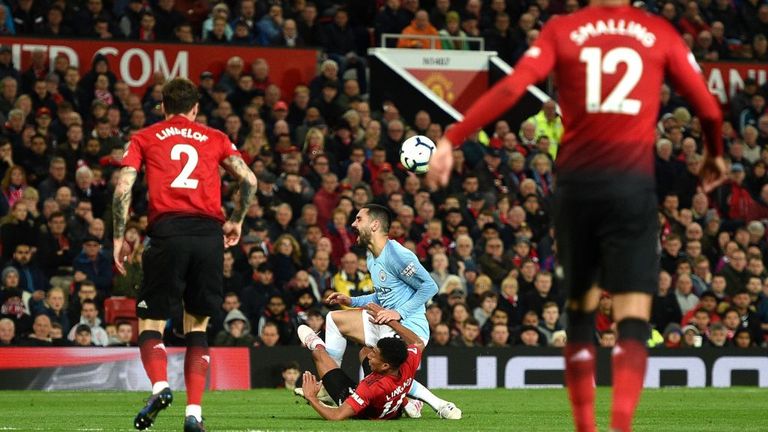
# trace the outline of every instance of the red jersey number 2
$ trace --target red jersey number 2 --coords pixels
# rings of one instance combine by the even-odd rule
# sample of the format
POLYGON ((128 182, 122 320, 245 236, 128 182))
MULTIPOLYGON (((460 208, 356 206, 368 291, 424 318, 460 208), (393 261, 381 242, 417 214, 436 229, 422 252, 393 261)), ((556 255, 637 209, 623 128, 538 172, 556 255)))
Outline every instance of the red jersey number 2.
POLYGON ((187 161, 178 176, 173 181, 171 184, 171 188, 193 189, 197 189, 199 181, 190 177, 197 165, 199 159, 197 150, 192 146, 188 144, 175 144, 172 148, 170 154, 171 160, 178 161, 182 160, 182 154, 187 155, 187 161))
POLYGON ((590 113, 604 113, 636 115, 641 111, 641 100, 627 98, 635 88, 642 76, 643 70, 643 62, 639 53, 633 49, 625 47, 612 48, 603 55, 602 49, 595 47, 586 47, 581 50, 579 58, 582 63, 586 63, 586 111, 590 113), (612 75, 617 73, 618 67, 622 63, 627 65, 623 76, 603 101, 602 99, 602 83, 603 73, 612 75))

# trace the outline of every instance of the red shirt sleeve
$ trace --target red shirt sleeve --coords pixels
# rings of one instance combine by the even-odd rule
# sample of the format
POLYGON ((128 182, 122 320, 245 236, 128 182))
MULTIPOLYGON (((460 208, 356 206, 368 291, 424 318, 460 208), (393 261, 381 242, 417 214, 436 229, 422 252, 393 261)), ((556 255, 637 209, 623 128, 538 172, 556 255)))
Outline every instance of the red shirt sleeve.
POLYGON ((409 345, 407 348, 408 352, 408 356, 404 364, 400 368, 400 372, 403 379, 414 378, 417 371, 422 358, 422 354, 415 345, 409 345))
POLYGON ((555 30, 560 20, 556 17, 549 21, 532 47, 528 49, 512 73, 499 82, 482 96, 468 109, 463 120, 446 131, 446 138, 457 148, 462 144, 466 137, 498 117, 516 103, 525 92, 528 86, 542 81, 554 67, 556 59, 556 39, 555 30))
POLYGON ((120 165, 123 167, 131 167, 139 171, 143 163, 144 158, 142 145, 138 135, 134 135, 127 146, 120 165))
POLYGON ((219 161, 220 162, 227 158, 231 156, 237 156, 242 157, 236 146, 232 143, 226 135, 222 133, 218 136, 220 137, 221 155, 219 161))
POLYGON ((352 408, 356 415, 363 411, 367 407, 369 406, 372 396, 371 394, 372 390, 365 380, 362 380, 349 397, 344 402, 352 408))
MULTIPOLYGON (((701 123, 706 146, 709 154, 715 156, 721 156, 723 152, 722 133, 722 113, 716 100, 709 90, 699 67, 693 55, 679 35, 671 34, 667 38, 668 44, 666 67, 666 73, 670 78, 675 90, 690 103, 701 123)), ((674 33, 670 26, 668 33, 674 33)))

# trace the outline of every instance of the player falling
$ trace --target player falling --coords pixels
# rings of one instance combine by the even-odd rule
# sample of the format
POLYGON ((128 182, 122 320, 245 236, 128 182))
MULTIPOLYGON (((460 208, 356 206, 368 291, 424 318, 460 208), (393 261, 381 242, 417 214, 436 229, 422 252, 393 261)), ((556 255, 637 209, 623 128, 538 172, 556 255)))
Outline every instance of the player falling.
MULTIPOLYGON (((338 407, 327 406, 317 399, 322 386, 310 371, 304 372, 302 389, 304 396, 310 404, 325 420, 342 420, 352 417, 366 419, 396 419, 402 415, 404 401, 414 381, 415 374, 418 369, 424 345, 422 339, 398 321, 390 320, 385 324, 401 338, 389 337, 380 338, 374 347, 367 347, 361 350, 361 356, 368 360, 372 371, 358 384, 344 373, 336 362, 328 353, 324 342, 308 326, 303 325, 298 328, 299 337, 304 345, 312 351, 313 359, 323 386, 338 407)), ((385 311, 377 304, 371 304, 366 307, 374 315, 385 311)))
POLYGON ((149 243, 143 254, 143 280, 137 300, 137 314, 139 318, 139 344, 142 362, 152 385, 152 395, 134 420, 135 428, 141 430, 151 427, 158 413, 169 406, 173 399, 167 376, 167 356, 163 340, 163 332, 173 304, 184 304, 183 325, 186 343, 184 370, 187 398, 184 426, 185 432, 204 431, 201 403, 210 361, 206 332, 209 317, 217 312, 223 300, 223 249, 238 243, 245 214, 255 194, 256 178, 225 134, 195 122, 199 106, 199 96, 196 86, 189 80, 176 78, 164 85, 162 106, 166 119, 134 134, 126 150, 113 200, 114 224, 114 258, 117 269, 124 275, 124 233, 132 198, 131 190, 141 166, 145 166, 149 196, 149 243), (221 209, 221 183, 218 170, 220 164, 239 182, 240 201, 228 221, 224 221, 221 209))
POLYGON ((702 125, 707 154, 700 172, 702 190, 708 192, 723 180, 721 110, 708 90, 695 59, 675 29, 663 19, 629 6, 629 0, 592 0, 590 7, 566 16, 554 17, 546 23, 539 37, 516 66, 514 72, 491 89, 469 109, 463 121, 448 130, 431 161, 428 181, 446 184, 451 172, 453 145, 460 145, 469 134, 496 118, 517 102, 528 86, 543 80, 553 70, 558 84, 565 134, 557 158, 558 175, 554 214, 558 255, 564 274, 564 287, 568 295, 568 342, 565 349, 566 379, 576 430, 588 432, 596 430, 594 410, 594 373, 595 365, 594 322, 601 286, 613 293, 613 317, 620 335, 612 354, 613 396, 611 414, 611 430, 629 432, 642 389, 647 360, 646 342, 650 334, 648 322, 659 271, 657 203, 655 195, 654 158, 655 129, 660 103, 660 90, 666 73, 677 91, 689 100, 702 125))
MULTIPOLYGON (((335 292, 328 299, 328 303, 354 307, 363 307, 370 303, 380 304, 384 309, 377 312, 372 322, 368 311, 356 309, 330 312, 326 318, 326 351, 340 367, 348 339, 366 346, 375 346, 379 339, 396 335, 390 326, 382 325, 392 320, 397 320, 420 337, 426 346, 429 339, 429 327, 425 314, 425 305, 437 292, 437 286, 413 253, 395 241, 387 239, 391 217, 388 209, 377 204, 366 204, 358 213, 352 227, 358 236, 358 244, 367 248, 367 266, 375 285, 375 293, 363 296, 351 297, 335 292)), ((444 419, 461 419, 461 411, 453 403, 440 399, 415 380, 409 393, 411 397, 427 403, 444 419)), ((420 417, 420 404, 413 402, 406 410, 410 417, 420 417)))

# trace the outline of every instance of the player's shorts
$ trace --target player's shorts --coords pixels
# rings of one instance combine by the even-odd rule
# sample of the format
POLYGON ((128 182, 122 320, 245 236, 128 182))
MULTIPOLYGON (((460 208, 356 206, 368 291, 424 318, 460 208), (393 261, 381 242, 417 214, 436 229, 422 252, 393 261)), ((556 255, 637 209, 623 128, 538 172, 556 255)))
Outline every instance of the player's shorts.
POLYGON ((140 292, 137 298, 137 314, 139 318, 163 320, 171 318, 172 306, 182 300, 184 310, 194 315, 211 317, 216 314, 223 301, 223 262, 222 258, 224 250, 222 235, 210 235, 208 236, 181 236, 155 237, 151 239, 142 256, 144 274, 140 292))
POLYGON ((656 196, 653 190, 644 190, 634 193, 604 198, 593 196, 587 199, 565 188, 560 188, 555 195, 553 213, 558 259, 564 274, 563 286, 569 298, 581 299, 595 283, 612 293, 637 292, 652 294, 656 292, 659 270, 659 227, 656 196))
MULTIPOLYGON (((364 340, 365 346, 376 346, 377 342, 381 339, 389 337, 399 337, 395 331, 389 325, 381 325, 372 323, 370 320, 372 316, 367 310, 361 310, 363 323, 364 340)), ((429 340, 420 336, 420 338, 423 342, 425 347, 427 346, 429 340)))
POLYGON ((358 384, 339 368, 336 368, 327 372, 322 378, 322 383, 330 397, 340 406, 354 391, 358 384))

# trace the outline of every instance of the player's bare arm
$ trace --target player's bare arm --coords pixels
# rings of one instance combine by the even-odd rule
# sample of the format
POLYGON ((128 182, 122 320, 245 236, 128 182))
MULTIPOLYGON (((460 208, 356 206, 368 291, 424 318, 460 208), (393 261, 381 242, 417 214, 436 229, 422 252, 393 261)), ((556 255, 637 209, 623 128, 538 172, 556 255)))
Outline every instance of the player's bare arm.
MULTIPOLYGON (((402 324, 399 320, 390 320, 385 323, 394 330, 408 346, 415 345, 418 351, 422 351, 425 347, 421 338, 412 331, 404 326, 402 324)), ((387 312, 388 310, 375 303, 368 304, 365 308, 375 316, 381 316, 383 312, 387 312)), ((376 322, 373 319, 372 317, 372 322, 376 322)), ((394 311, 388 311, 392 312, 398 313, 394 311)))
POLYGON ((245 163, 241 157, 234 155, 226 158, 222 163, 227 172, 235 178, 239 185, 240 199, 228 221, 224 224, 223 228, 225 239, 225 245, 228 247, 236 245, 240 239, 242 223, 249 208, 255 197, 257 182, 256 178, 253 172, 245 163))
POLYGON ((318 382, 314 375, 307 370, 303 375, 303 383, 302 387, 304 396, 312 408, 326 420, 343 420, 354 416, 354 410, 347 403, 342 403, 340 407, 330 407, 323 404, 319 401, 317 395, 321 388, 321 382, 318 382))
POLYGON ((129 210, 132 199, 132 189, 137 177, 137 171, 132 167, 124 167, 120 170, 118 181, 113 198, 113 238, 114 248, 113 255, 116 267, 119 272, 124 275, 126 273, 123 263, 125 257, 122 251, 124 239, 123 237, 127 222, 129 210))

